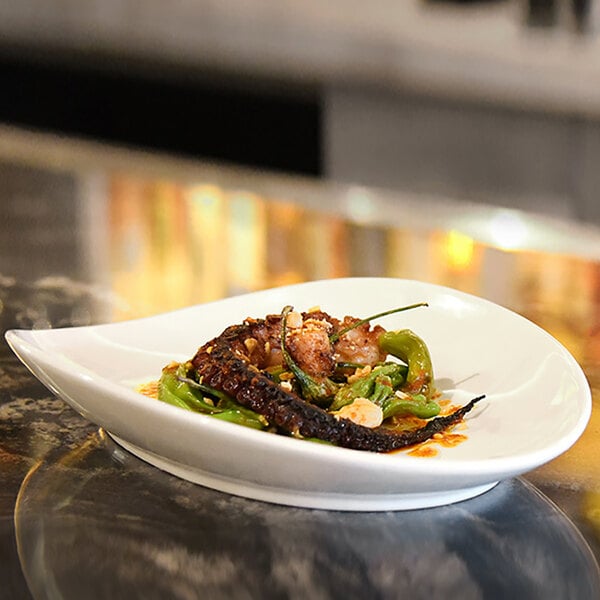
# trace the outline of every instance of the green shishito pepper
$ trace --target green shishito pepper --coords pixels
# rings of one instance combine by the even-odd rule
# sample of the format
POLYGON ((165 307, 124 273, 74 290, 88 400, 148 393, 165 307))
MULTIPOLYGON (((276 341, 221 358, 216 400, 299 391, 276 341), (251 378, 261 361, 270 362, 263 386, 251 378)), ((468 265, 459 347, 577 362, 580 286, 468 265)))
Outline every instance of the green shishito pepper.
POLYGON ((384 364, 374 368, 370 373, 362 377, 351 383, 342 386, 337 392, 329 408, 330 411, 336 411, 349 404, 359 397, 366 398, 372 401, 383 400, 386 395, 394 393, 394 389, 403 383, 407 370, 406 366, 395 363, 384 363, 384 364))
POLYGON ((428 400, 423 394, 419 394, 405 398, 396 397, 396 395, 386 398, 382 405, 384 420, 392 416, 410 414, 422 419, 429 419, 438 415, 440 411, 440 405, 434 401, 428 400))
POLYGON ((379 338, 379 345, 382 350, 406 363, 408 367, 405 386, 406 390, 412 394, 421 394, 429 399, 433 391, 432 386, 434 378, 432 364, 428 348, 423 340, 410 330, 406 329, 397 331, 389 331, 382 334, 379 338))
POLYGON ((197 382, 188 377, 188 368, 185 363, 167 366, 163 369, 158 388, 158 399, 184 409, 209 415, 219 419, 258 429, 265 429, 268 425, 265 418, 251 410, 240 405, 232 398, 226 394, 197 382))
POLYGON ((355 381, 340 388, 328 410, 334 411, 338 410, 344 406, 352 403, 355 399, 360 397, 365 398, 378 405, 382 408, 384 420, 394 415, 413 415, 423 419, 427 419, 437 416, 440 411, 440 406, 434 401, 427 399, 422 393, 412 396, 405 394, 398 396, 396 392, 403 384, 408 371, 407 366, 389 362, 374 368, 369 374, 355 381))

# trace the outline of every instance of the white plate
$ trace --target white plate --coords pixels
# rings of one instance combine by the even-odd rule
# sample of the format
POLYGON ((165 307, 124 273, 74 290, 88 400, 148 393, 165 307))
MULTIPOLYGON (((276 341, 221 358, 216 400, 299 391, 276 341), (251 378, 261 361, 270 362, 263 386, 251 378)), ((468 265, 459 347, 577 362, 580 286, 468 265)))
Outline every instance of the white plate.
POLYGON ((569 448, 583 432, 591 413, 591 394, 582 370, 564 347, 544 331, 522 317, 488 301, 447 288, 414 281, 378 278, 356 278, 312 282, 239 296, 154 317, 115 324, 55 330, 10 330, 5 337, 17 355, 46 386, 88 419, 105 428, 121 445, 151 464, 190 481, 233 494, 287 505, 342 510, 399 510, 441 505, 473 497, 493 487, 499 480, 521 474, 551 460, 569 448), (437 386, 458 405, 479 394, 487 396, 466 418, 466 441, 453 448, 441 449, 435 457, 411 457, 405 452, 378 454, 329 446, 258 431, 197 414, 142 396, 134 391, 135 383, 156 379, 168 361, 189 359, 200 345, 234 322, 278 312, 288 303, 303 311, 316 305, 335 316, 365 316, 394 307, 427 300, 429 307, 389 316, 377 321, 388 329, 411 328, 426 341, 432 354, 437 386))

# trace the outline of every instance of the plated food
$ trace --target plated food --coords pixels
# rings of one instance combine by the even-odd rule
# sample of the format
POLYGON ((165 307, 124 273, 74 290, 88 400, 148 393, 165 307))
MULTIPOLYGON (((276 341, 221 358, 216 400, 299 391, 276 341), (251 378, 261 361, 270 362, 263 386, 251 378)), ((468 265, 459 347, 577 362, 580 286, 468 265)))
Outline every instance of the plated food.
POLYGON ((250 427, 360 450, 387 452, 424 442, 456 425, 484 396, 476 396, 464 406, 440 414, 439 393, 435 388, 432 362, 426 343, 410 329, 387 331, 380 325, 371 327, 370 321, 384 316, 428 306, 425 302, 382 312, 367 318, 346 316, 341 320, 315 307, 301 314, 288 305, 278 314, 271 314, 263 318, 247 318, 240 324, 227 327, 223 333, 204 344, 191 360, 182 363, 172 362, 163 369, 157 391, 159 399, 177 406, 250 427))
MULTIPOLYGON (((574 358, 555 338, 521 316, 487 300, 452 289, 423 282, 388 278, 349 278, 309 282, 240 295, 147 318, 109 324, 63 329, 7 332, 7 340, 22 361, 50 389, 90 421, 102 428, 121 446, 148 463, 178 477, 231 494, 287 505, 338 510, 404 510, 456 502, 484 493, 501 480, 534 469, 567 450, 583 432, 591 413, 591 393, 585 376, 574 358), (150 399, 135 390, 136 385, 156 378, 171 360, 184 365, 197 355, 198 345, 218 337, 234 323, 242 325, 248 315, 280 314, 286 303, 307 310, 317 301, 332 315, 370 315, 397 306, 417 304, 426 300, 430 306, 386 316, 374 322, 392 332, 408 328, 425 341, 435 372, 434 385, 443 395, 430 397, 440 406, 440 417, 485 392, 487 400, 480 402, 441 441, 432 440, 403 451, 381 452, 353 450, 330 443, 311 443, 288 435, 274 435, 150 399), (466 439, 454 446, 447 438, 465 435, 466 439), (437 454, 424 458, 423 451, 433 449, 437 454)), ((407 424, 417 416, 401 416, 407 424)), ((205 367, 207 371, 214 367, 214 357, 205 367)))

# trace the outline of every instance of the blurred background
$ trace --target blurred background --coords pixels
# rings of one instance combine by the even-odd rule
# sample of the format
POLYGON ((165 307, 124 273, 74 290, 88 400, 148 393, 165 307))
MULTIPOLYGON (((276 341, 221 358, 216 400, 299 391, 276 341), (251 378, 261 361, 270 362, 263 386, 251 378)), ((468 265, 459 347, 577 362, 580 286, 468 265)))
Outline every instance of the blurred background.
POLYGON ((600 153, 600 3, 596 0, 334 0, 172 0, 23 0, 0 3, 0 123, 112 142, 136 148, 161 150, 183 156, 284 173, 399 190, 428 196, 521 209, 600 225, 600 204, 596 200, 600 171, 595 166, 600 153))
MULTIPOLYGON (((41 328, 83 325, 143 317, 240 293, 323 278, 377 276, 405 278, 446 285, 492 300, 525 316, 562 342, 586 371, 597 405, 600 369, 600 168, 600 0, 22 0, 0 3, 0 328, 41 328)), ((35 384, 5 344, 0 346, 0 474, 0 568, 14 574, 13 589, 26 589, 15 545, 13 510, 18 489, 31 469, 67 444, 87 455, 85 438, 91 427, 35 384)), ((600 413, 595 410, 584 438, 571 451, 529 477, 573 519, 598 556, 600 413)), ((150 506, 136 493, 132 516, 150 506)), ((99 523, 96 504, 82 506, 99 523)), ((59 506, 78 509, 71 497, 59 506)), ((109 505, 108 518, 112 528, 115 512, 109 505)), ((87 581, 78 568, 76 581, 87 581)))

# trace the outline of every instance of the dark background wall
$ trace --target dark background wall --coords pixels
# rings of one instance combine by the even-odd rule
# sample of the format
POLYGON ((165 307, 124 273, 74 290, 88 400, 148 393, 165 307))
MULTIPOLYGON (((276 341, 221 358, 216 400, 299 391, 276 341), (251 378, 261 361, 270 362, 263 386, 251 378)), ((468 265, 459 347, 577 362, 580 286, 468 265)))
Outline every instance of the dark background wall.
POLYGON ((321 113, 317 95, 297 90, 274 90, 263 82, 237 80, 235 84, 188 73, 170 77, 158 77, 137 68, 133 74, 123 69, 93 68, 0 56, 0 121, 43 130, 61 132, 138 147, 155 149, 212 160, 226 161, 247 166, 311 175, 321 175, 320 123, 321 113))

